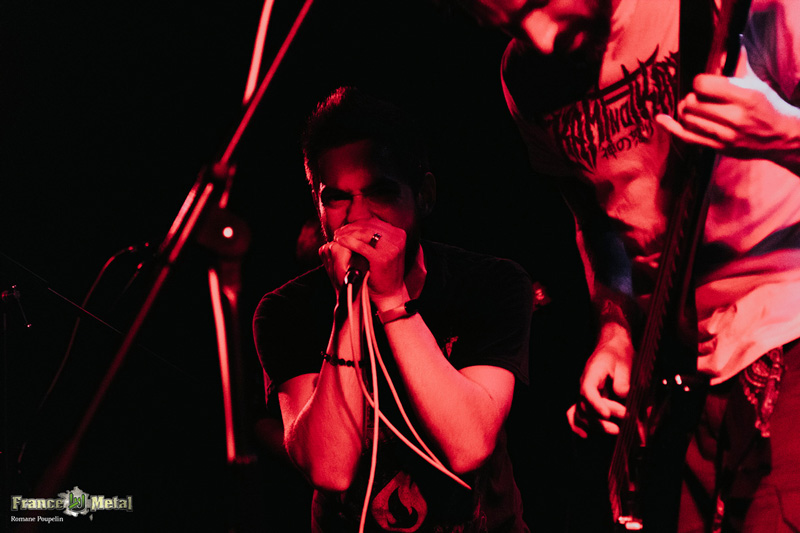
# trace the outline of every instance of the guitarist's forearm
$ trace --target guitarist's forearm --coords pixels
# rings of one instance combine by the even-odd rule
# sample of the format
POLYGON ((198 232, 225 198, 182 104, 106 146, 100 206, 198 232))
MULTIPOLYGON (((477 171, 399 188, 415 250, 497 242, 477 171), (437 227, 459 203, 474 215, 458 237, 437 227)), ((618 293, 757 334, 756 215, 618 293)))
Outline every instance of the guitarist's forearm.
MULTIPOLYGON (((800 108, 792 106, 790 113, 786 118, 783 138, 783 142, 774 150, 772 160, 776 163, 786 168, 800 178, 800 108)), ((796 92, 800 93, 800 84, 796 92)))
POLYGON ((601 328, 606 324, 612 322, 620 325, 629 331, 632 318, 638 313, 632 294, 632 285, 630 261, 625 253, 624 248, 617 234, 608 227, 598 231, 598 226, 608 226, 607 222, 601 225, 596 219, 586 223, 576 225, 576 242, 583 262, 587 283, 598 323, 601 328))
POLYGON ((600 285, 596 285, 593 297, 593 305, 596 311, 598 317, 599 325, 601 329, 608 324, 612 323, 620 326, 629 332, 636 316, 641 313, 636 307, 634 300, 629 296, 617 292, 600 285))

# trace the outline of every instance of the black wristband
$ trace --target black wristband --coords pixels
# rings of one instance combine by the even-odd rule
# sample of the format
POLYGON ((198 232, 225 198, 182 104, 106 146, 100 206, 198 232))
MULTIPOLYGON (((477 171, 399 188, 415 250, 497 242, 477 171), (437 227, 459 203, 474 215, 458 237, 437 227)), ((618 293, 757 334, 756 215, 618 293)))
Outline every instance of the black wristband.
POLYGON ((340 358, 336 356, 330 355, 324 352, 321 353, 321 354, 325 362, 327 362, 333 366, 342 366, 355 367, 356 363, 352 360, 348 360, 340 358))

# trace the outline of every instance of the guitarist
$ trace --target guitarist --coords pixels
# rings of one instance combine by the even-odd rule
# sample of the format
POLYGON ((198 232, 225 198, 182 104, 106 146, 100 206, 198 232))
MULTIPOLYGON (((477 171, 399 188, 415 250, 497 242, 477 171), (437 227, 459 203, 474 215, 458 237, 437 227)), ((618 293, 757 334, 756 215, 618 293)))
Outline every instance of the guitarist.
POLYGON ((672 137, 716 150, 718 155, 709 189, 710 205, 697 257, 695 273, 699 371, 710 379, 711 393, 687 459, 691 471, 687 485, 709 492, 704 506, 682 505, 679 531, 703 531, 714 518, 718 529, 724 513, 726 528, 751 532, 800 530, 800 440, 792 431, 800 419, 800 223, 800 0, 754 0, 735 79, 706 74, 695 77, 692 92, 680 100, 677 95, 679 59, 679 0, 456 0, 481 22, 502 29, 512 37, 502 61, 502 81, 507 104, 527 145, 531 162, 539 175, 556 181, 575 216, 578 245, 599 319, 597 345, 582 374, 579 401, 567 412, 571 427, 583 438, 594 428, 617 434, 635 356, 632 332, 636 321, 647 309, 661 255, 676 184, 666 167, 672 137), (713 472, 719 436, 726 442, 725 471, 713 472), (715 476, 725 485, 714 488, 715 476))

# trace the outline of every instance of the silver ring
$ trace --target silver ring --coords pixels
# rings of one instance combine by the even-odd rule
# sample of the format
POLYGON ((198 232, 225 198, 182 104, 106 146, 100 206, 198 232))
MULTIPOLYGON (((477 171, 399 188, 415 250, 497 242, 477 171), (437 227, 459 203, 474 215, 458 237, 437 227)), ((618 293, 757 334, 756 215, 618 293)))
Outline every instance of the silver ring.
POLYGON ((382 235, 376 232, 372 236, 369 242, 368 243, 371 247, 375 248, 378 242, 382 237, 382 235))

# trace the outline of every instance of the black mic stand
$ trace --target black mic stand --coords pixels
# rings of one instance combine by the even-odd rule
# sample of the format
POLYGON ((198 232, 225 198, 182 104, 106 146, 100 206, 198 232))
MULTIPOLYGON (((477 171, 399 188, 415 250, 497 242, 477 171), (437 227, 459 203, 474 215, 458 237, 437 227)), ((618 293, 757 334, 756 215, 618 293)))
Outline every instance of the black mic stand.
POLYGON ((268 86, 311 6, 313 0, 306 0, 271 66, 245 110, 242 118, 220 159, 201 171, 172 224, 155 257, 154 281, 147 291, 144 302, 136 314, 94 396, 71 438, 46 471, 35 493, 49 498, 63 488, 63 481, 70 470, 82 440, 116 375, 122 365, 169 274, 188 242, 194 239, 217 255, 217 261, 208 271, 222 376, 225 412, 227 461, 231 465, 252 463, 253 457, 241 420, 237 421, 242 405, 238 397, 241 393, 241 360, 239 347, 238 300, 240 285, 240 264, 249 244, 249 230, 245 222, 225 209, 235 170, 231 162, 232 156, 268 86))

